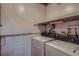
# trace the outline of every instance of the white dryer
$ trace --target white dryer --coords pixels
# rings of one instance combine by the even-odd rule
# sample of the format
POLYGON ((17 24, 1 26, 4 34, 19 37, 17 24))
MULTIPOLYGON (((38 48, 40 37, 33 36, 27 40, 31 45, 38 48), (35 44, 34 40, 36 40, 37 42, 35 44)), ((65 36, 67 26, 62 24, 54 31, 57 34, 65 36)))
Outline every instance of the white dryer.
POLYGON ((62 41, 58 40, 53 40, 55 41, 51 41, 45 44, 45 50, 46 56, 70 56, 79 55, 79 45, 74 44, 62 41))
POLYGON ((42 36, 35 36, 37 37, 33 37, 31 43, 32 51, 31 49, 32 54, 31 52, 32 56, 44 56, 45 54, 45 43, 51 41, 55 39, 51 38, 50 38, 42 36))

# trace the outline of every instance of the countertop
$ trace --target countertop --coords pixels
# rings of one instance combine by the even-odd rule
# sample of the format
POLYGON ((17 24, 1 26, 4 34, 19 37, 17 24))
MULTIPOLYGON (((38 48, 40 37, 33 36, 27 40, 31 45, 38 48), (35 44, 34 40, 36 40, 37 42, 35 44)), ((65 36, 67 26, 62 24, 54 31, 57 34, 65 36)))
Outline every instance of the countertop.
POLYGON ((20 34, 5 34, 7 35, 3 34, 0 34, 1 37, 10 37, 19 36, 23 36, 27 35, 31 36, 40 35, 40 33, 22 33, 20 34))

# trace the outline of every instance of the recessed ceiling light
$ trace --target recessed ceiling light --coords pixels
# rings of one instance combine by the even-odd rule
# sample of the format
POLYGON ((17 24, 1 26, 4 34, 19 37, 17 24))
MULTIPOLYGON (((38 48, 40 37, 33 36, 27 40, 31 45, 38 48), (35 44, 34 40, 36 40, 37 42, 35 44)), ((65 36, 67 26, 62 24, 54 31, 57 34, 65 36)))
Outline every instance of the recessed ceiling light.
POLYGON ((74 7, 72 6, 67 6, 66 9, 67 12, 73 12, 74 11, 74 7))
POLYGON ((24 6, 19 6, 19 9, 22 13, 24 10, 24 6))

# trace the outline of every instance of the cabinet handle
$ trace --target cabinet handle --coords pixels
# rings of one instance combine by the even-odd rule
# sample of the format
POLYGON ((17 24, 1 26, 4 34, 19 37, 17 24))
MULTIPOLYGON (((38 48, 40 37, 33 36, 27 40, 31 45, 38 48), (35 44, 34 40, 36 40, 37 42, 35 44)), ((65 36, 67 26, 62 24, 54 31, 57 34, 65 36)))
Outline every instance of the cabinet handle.
POLYGON ((7 45, 6 44, 6 42, 5 37, 0 38, 3 40, 4 44, 0 44, 3 46, 7 45))

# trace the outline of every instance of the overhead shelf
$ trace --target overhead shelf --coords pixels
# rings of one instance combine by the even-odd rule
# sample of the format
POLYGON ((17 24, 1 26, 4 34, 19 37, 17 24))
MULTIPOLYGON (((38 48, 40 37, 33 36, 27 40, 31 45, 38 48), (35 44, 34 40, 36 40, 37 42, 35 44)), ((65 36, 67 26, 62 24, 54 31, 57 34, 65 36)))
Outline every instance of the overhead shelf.
POLYGON ((68 17, 55 20, 44 22, 36 24, 34 25, 36 26, 41 25, 45 25, 50 23, 62 21, 62 22, 66 22, 79 20, 79 15, 75 15, 75 16, 68 17))

